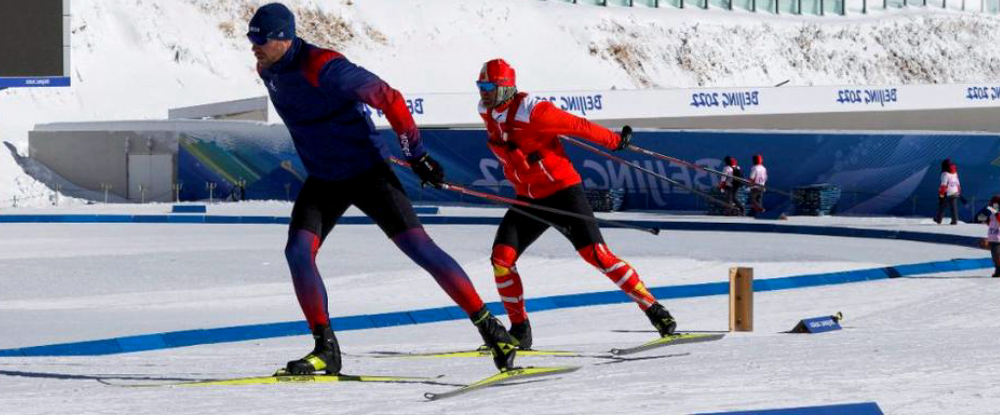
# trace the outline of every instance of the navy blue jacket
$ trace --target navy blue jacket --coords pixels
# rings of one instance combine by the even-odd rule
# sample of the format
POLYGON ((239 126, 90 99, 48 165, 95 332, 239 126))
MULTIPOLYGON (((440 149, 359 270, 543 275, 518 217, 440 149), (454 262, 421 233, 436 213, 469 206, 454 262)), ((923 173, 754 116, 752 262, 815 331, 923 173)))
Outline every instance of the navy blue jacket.
POLYGON ((282 59, 266 69, 258 71, 266 86, 273 104, 289 131, 308 174, 324 180, 344 180, 365 171, 388 158, 389 153, 384 142, 380 140, 373 123, 363 104, 383 111, 399 139, 403 155, 410 160, 419 159, 425 152, 421 144, 419 132, 402 95, 374 74, 352 63, 339 53, 318 47, 296 38, 282 59))

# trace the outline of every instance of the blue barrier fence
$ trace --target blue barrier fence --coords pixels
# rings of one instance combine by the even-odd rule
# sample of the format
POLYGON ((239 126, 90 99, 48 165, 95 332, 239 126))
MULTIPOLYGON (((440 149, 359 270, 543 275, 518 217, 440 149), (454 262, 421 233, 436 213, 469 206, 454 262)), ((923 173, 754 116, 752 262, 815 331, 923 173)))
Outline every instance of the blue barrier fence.
MULTIPOLYGON (((0 356, 85 356, 114 354, 198 345, 241 341, 308 334, 307 324, 303 321, 286 322, 170 332, 70 343, 0 350, 0 356)), ((850 271, 754 280, 754 292, 762 292, 878 280, 925 274, 986 268, 994 266, 989 258, 929 262, 850 271)), ((337 317, 330 320, 336 331, 344 331, 429 323, 466 319, 467 315, 458 306, 452 306, 386 313, 337 317)), ((533 312, 566 308, 627 303, 633 301, 619 290, 542 297, 526 300, 526 309, 533 312)), ((652 295, 662 299, 675 299, 728 294, 728 282, 707 283, 650 288, 652 295)), ((502 304, 494 302, 486 305, 496 315, 506 314, 502 304)))
MULTIPOLYGON (((291 221, 289 216, 236 216, 195 214, 182 212, 182 214, 140 215, 90 214, 0 214, 0 223, 158 223, 162 224, 171 223, 231 224, 287 224, 291 221)), ((439 211, 439 207, 417 206, 413 208, 418 215, 436 215, 439 211)), ((366 217, 345 217, 338 223, 355 224, 369 224, 373 222, 366 217)), ((180 209, 184 211, 189 209, 180 209)))
MULTIPOLYGON (((901 240, 971 247, 976 247, 981 237, 926 232, 827 226, 788 225, 771 222, 719 222, 624 220, 620 222, 665 230, 686 231, 739 232, 755 232, 901 240)), ((289 224, 290 217, 268 216, 226 216, 187 214, 167 215, 0 215, 0 223, 112 223, 209 224, 289 224)), ((429 225, 496 225, 500 223, 501 217, 450 216, 436 215, 438 207, 416 207, 422 223, 429 225)), ((338 225, 361 225, 374 223, 366 216, 348 216, 340 219, 338 225)))

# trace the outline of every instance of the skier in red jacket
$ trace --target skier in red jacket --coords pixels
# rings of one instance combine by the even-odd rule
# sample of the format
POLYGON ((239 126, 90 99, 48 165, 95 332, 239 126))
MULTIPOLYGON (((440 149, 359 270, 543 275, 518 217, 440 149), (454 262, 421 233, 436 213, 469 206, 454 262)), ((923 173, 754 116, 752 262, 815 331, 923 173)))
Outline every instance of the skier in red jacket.
MULTIPOLYGON (((582 187, 580 177, 565 153, 559 135, 579 137, 614 150, 626 149, 631 137, 631 127, 623 127, 621 135, 557 108, 550 102, 517 92, 514 69, 502 59, 494 59, 484 64, 477 82, 481 98, 479 112, 487 127, 489 147, 502 164, 505 176, 514 186, 517 198, 538 205, 593 216, 582 187)), ((638 304, 662 336, 672 335, 677 324, 672 316, 647 290, 632 266, 615 256, 605 244, 599 229, 594 222, 534 209, 517 207, 507 211, 498 229, 493 246, 491 260, 500 297, 511 321, 510 333, 523 349, 529 349, 532 343, 531 330, 525 309, 521 279, 515 266, 517 258, 550 226, 554 226, 564 233, 584 260, 597 268, 638 304)))

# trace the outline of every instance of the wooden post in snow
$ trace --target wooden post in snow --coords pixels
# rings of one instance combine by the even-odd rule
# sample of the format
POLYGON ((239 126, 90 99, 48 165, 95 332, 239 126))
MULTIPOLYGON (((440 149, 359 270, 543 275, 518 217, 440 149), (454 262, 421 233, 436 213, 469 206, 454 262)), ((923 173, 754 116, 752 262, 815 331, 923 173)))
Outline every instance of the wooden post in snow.
POLYGON ((753 268, 743 267, 731 267, 730 272, 730 322, 729 327, 730 331, 753 331, 753 268))

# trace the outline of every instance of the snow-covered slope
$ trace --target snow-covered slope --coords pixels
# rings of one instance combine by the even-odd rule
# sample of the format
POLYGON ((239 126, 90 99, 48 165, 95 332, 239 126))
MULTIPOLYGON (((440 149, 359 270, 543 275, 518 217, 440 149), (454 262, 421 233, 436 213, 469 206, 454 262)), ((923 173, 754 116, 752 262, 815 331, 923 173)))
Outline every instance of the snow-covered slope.
MULTIPOLYGON (((695 10, 597 7, 533 0, 336 0, 287 0, 299 17, 299 35, 316 43, 334 47, 405 92, 468 92, 483 60, 502 56, 518 68, 519 84, 524 90, 617 89, 771 85, 788 79, 792 85, 981 82, 1000 78, 1000 49, 989 46, 1000 42, 1000 17, 920 9, 851 17, 824 18, 695 10)), ((13 89, 0 92, 0 140, 12 142, 25 152, 27 133, 37 122, 164 118, 168 108, 264 94, 253 68, 253 59, 244 36, 247 21, 260 0, 95 0, 72 2, 72 88, 13 89)), ((38 187, 19 169, 8 151, 0 151, 0 207, 9 206, 11 197, 36 198, 38 187)))

